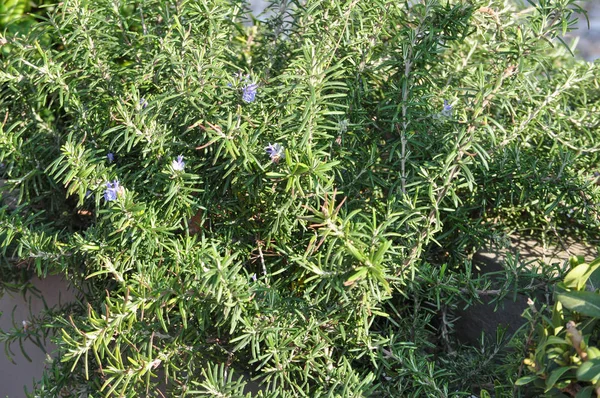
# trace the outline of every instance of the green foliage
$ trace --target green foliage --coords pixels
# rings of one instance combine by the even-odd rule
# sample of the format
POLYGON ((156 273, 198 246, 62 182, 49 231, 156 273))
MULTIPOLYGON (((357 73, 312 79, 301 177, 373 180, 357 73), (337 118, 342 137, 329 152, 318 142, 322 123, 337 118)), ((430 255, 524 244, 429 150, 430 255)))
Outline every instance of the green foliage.
MULTIPOLYGON (((0 208, 1 273, 10 275, 17 263, 39 275, 62 274, 79 288, 80 305, 57 310, 40 327, 58 343, 57 357, 36 388, 35 396, 161 396, 244 396, 250 378, 259 383, 259 397, 464 396, 475 390, 512 397, 517 370, 497 368, 508 338, 502 335, 479 351, 461 346, 453 328, 454 311, 492 294, 497 301, 552 280, 551 271, 531 272, 515 260, 500 274, 476 277, 470 259, 475 249, 516 229, 551 238, 564 234, 598 239, 600 190, 592 175, 599 163, 598 66, 575 60, 558 39, 573 26, 574 0, 543 1, 526 8, 499 1, 438 1, 404 2, 341 0, 284 1, 271 4, 271 18, 246 27, 246 3, 234 0, 158 1, 65 0, 31 31, 10 38, 10 56, 0 57, 0 106, 7 111, 0 128, 0 156, 3 199, 15 198, 17 205, 0 208)), ((4 341, 22 339, 17 330, 4 341)))
POLYGON ((37 1, 19 0, 0 0, 0 56, 9 56, 11 51, 11 46, 10 42, 14 36, 23 35, 30 31, 38 20, 51 10, 56 2, 52 0, 41 0, 37 1))
POLYGON ((27 1, 13 0, 3 0, 0 4, 0 26, 3 26, 21 17, 27 12, 29 8, 29 4, 27 1))
POLYGON ((527 340, 529 353, 524 363, 531 374, 521 377, 516 382, 517 386, 532 383, 533 388, 549 396, 562 396, 589 397, 600 394, 600 359, 598 319, 600 315, 600 298, 597 287, 600 281, 597 270, 600 266, 600 257, 589 264, 573 256, 570 262, 571 268, 562 281, 556 287, 556 302, 550 312, 544 307, 538 311, 532 301, 526 315, 531 329, 527 340))

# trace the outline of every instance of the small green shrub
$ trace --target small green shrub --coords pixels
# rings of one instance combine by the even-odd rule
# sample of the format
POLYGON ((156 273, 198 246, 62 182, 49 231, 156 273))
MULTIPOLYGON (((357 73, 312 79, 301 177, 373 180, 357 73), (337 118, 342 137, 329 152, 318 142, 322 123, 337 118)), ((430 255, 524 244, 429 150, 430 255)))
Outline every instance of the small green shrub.
MULTIPOLYGON (((1 273, 10 277, 16 268, 64 276, 79 289, 80 303, 49 311, 30 321, 26 335, 31 338, 53 333, 59 351, 34 396, 160 396, 162 388, 167 396, 242 396, 249 377, 260 383, 262 397, 462 396, 494 390, 497 396, 512 396, 518 366, 498 367, 507 339, 502 336, 483 347, 463 347, 453 328, 455 310, 492 295, 498 301, 554 279, 549 269, 531 273, 519 261, 508 265, 495 282, 472 271, 471 254, 488 241, 502 241, 514 229, 550 238, 565 235, 598 239, 600 191, 593 174, 600 162, 598 65, 576 60, 559 41, 572 28, 578 7, 573 0, 546 0, 525 7, 502 1, 440 1, 403 2, 342 0, 283 1, 271 4, 271 18, 248 28, 245 2, 232 0, 150 1, 66 0, 25 36, 9 37, 10 55, 0 58, 0 178, 6 181, 2 195, 19 198, 15 206, 0 207, 1 273)), ((23 338, 23 330, 1 335, 7 344, 23 338)))
POLYGON ((600 266, 600 257, 589 264, 573 256, 570 263, 571 269, 557 286, 556 293, 556 302, 550 311, 538 310, 532 301, 526 314, 530 327, 527 339, 530 352, 524 363, 531 374, 524 376, 517 380, 516 385, 524 385, 532 382, 540 395, 543 391, 545 396, 570 396, 581 398, 600 394, 600 338, 598 320, 600 316, 600 295, 597 290, 600 285, 600 277, 597 271, 600 266))

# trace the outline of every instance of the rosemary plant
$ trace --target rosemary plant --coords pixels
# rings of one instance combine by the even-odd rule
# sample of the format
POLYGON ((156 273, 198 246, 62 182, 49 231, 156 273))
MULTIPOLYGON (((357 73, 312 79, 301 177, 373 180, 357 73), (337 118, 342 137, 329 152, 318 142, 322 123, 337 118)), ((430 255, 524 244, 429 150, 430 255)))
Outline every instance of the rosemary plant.
POLYGON ((528 286, 557 277, 550 272, 520 272, 507 268, 500 288, 472 272, 471 255, 484 244, 516 230, 546 237, 598 238, 600 190, 593 174, 599 168, 599 66, 575 59, 561 37, 573 27, 578 6, 574 0, 543 0, 520 5, 501 0, 425 0, 400 2, 381 0, 284 0, 271 3, 266 20, 248 20, 248 4, 237 0, 63 0, 26 33, 3 36, 0 60, 0 156, 3 199, 15 198, 16 204, 0 207, 0 270, 4 281, 15 280, 15 270, 28 270, 38 275, 61 274, 79 289, 80 302, 35 319, 18 335, 2 334, 7 345, 27 336, 51 334, 59 349, 33 396, 98 396, 439 397, 494 393, 511 397, 519 366, 498 366, 506 338, 484 351, 462 346, 452 324, 454 310, 479 300, 493 288, 496 299, 526 291, 528 286), (247 391, 252 378, 259 391, 247 391))

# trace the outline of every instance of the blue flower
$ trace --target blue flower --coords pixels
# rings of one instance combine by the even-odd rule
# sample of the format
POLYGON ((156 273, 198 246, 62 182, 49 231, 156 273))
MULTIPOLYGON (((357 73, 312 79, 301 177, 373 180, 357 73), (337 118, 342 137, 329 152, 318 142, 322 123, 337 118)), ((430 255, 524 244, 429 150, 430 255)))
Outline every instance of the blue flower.
POLYGON ((242 100, 247 103, 250 103, 254 101, 256 96, 258 86, 259 85, 255 83, 251 83, 243 87, 242 92, 242 100))
POLYGON ((277 143, 273 144, 269 144, 265 149, 271 158, 272 161, 276 163, 280 160, 285 158, 285 150, 283 146, 277 143))
POLYGON ((105 201, 112 201, 116 200, 118 196, 120 191, 123 189, 120 185, 117 179, 112 182, 107 182, 106 185, 106 189, 104 192, 104 197, 105 201))
POLYGON ((173 160, 172 162, 172 166, 173 170, 178 171, 183 171, 185 166, 185 162, 183 162, 183 156, 181 155, 179 155, 176 160, 173 160))
POLYGON ((452 116, 452 105, 449 104, 448 100, 444 100, 444 104, 442 112, 441 111, 442 116, 448 117, 452 116))
POLYGON ((114 162, 114 154, 110 152, 107 155, 108 162, 110 163, 114 162))
POLYGON ((144 109, 148 106, 148 103, 146 99, 142 97, 139 101, 139 104, 143 110, 144 109))

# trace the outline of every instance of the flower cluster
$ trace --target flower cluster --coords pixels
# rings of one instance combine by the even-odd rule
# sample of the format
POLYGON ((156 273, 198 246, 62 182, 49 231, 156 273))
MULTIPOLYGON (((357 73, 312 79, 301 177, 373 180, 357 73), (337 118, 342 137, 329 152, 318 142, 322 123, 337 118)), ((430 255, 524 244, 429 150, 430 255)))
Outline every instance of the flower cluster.
POLYGON ((171 165, 174 171, 183 171, 185 167, 185 162, 183 161, 183 157, 184 156, 180 155, 174 160, 173 160, 171 165))
POLYGON ((448 100, 444 100, 444 105, 442 110, 441 115, 445 117, 451 117, 452 115, 452 108, 453 108, 451 104, 449 104, 448 100))
POLYGON ((281 159, 285 159, 285 150, 283 146, 277 143, 273 144, 269 144, 265 149, 271 158, 272 161, 276 163, 280 161, 281 159))
MULTIPOLYGON (((251 103, 255 101, 258 87, 259 86, 257 82, 251 80, 250 75, 242 75, 240 72, 235 75, 237 82, 235 85, 236 88, 241 86, 242 94, 242 100, 246 103, 251 103)), ((229 87, 235 87, 231 82, 226 85, 229 87)))
POLYGON ((242 88, 242 100, 247 103, 250 103, 254 101, 256 96, 258 85, 257 83, 249 83, 242 88))
POLYGON ((104 197, 105 201, 113 201, 117 199, 119 194, 123 191, 123 187, 121 187, 117 179, 112 182, 107 182, 106 185, 107 188, 104 192, 104 197))

